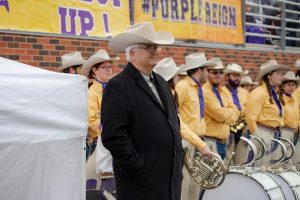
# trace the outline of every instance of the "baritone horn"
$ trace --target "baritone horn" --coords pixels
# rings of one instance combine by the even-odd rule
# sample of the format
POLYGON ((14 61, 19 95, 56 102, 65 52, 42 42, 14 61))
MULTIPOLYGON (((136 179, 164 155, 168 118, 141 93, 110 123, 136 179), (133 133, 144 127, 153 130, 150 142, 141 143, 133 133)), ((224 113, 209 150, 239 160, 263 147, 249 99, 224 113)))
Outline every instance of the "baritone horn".
POLYGON ((214 154, 216 153, 211 153, 210 157, 206 157, 202 156, 199 152, 196 151, 193 157, 192 164, 190 158, 190 153, 187 147, 184 150, 184 163, 192 179, 196 184, 202 188, 207 189, 211 189, 215 188, 219 186, 223 183, 226 173, 225 167, 223 162, 219 156, 220 155, 214 154))
POLYGON ((242 112, 241 112, 237 121, 230 125, 230 131, 234 133, 236 133, 241 130, 245 127, 245 114, 242 112))

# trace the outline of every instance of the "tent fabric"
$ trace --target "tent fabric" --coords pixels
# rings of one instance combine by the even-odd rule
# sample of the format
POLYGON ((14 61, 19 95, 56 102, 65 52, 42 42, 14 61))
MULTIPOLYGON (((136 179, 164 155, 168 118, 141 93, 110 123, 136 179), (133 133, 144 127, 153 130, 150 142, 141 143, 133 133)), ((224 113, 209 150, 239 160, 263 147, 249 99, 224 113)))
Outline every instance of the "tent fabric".
POLYGON ((0 57, 0 114, 0 143, 31 143, 40 142, 86 136, 87 130, 87 79, 82 76, 52 72, 9 60, 0 57))
POLYGON ((1 165, 0 172, 0 199, 3 200, 83 200, 82 194, 86 190, 81 186, 85 183, 84 172, 84 166, 82 163, 82 150, 81 145, 83 139, 77 138, 71 139, 25 144, 0 144, 0 161, 1 165))
POLYGON ((87 120, 87 79, 79 75, 74 75, 52 72, 27 65, 6 59, 0 57, 0 167, 0 199, 11 200, 85 200, 85 139, 88 127, 87 120))

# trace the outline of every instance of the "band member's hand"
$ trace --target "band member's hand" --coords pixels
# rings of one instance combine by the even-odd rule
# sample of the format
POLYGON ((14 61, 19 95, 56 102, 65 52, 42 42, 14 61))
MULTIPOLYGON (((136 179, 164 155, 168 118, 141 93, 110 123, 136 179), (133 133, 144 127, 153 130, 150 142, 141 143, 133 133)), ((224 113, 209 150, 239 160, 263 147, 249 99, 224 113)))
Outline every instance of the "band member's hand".
POLYGON ((206 146, 200 149, 197 150, 201 153, 202 156, 210 157, 211 153, 211 152, 210 148, 206 145, 206 146))

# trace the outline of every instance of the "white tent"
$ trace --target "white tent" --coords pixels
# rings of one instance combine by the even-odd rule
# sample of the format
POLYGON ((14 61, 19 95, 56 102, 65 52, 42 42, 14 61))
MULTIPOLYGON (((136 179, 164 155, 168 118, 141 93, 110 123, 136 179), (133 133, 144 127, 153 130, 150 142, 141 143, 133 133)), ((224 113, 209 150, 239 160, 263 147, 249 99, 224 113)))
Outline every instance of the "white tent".
POLYGON ((85 200, 85 138, 87 131, 87 81, 85 77, 78 75, 72 75, 52 72, 5 59, 0 57, 0 200, 85 200))

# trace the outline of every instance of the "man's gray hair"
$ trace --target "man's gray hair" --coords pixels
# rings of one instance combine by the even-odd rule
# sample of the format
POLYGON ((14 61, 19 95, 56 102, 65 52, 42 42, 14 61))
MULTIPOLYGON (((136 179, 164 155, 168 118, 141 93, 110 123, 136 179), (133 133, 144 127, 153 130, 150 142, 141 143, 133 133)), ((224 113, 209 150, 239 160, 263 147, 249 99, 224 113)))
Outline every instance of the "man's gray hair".
POLYGON ((135 44, 131 45, 127 47, 126 47, 125 51, 125 55, 128 62, 131 62, 130 51, 133 49, 138 47, 138 44, 135 44))

